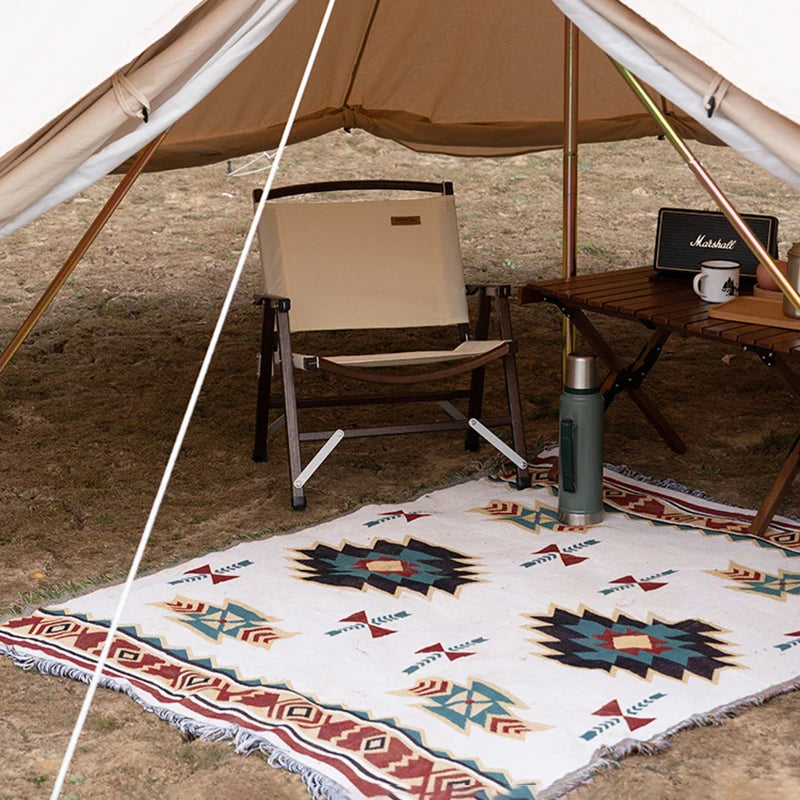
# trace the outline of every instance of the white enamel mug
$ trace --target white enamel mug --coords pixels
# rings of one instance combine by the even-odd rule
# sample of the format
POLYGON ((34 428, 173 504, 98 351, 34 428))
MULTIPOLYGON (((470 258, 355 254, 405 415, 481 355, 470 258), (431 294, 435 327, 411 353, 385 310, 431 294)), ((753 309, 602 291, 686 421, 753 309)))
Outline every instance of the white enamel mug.
POLYGON ((706 302, 717 303, 725 302, 739 295, 740 267, 738 262, 723 260, 710 260, 701 262, 701 271, 694 276, 693 283, 693 288, 696 294, 706 302))

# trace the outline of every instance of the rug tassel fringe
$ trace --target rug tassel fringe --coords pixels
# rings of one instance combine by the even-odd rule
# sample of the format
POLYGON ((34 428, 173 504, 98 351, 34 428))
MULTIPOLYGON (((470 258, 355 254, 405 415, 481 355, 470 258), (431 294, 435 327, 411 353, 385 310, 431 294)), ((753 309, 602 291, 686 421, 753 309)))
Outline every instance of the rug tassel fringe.
MULTIPOLYGON (((747 510, 733 504, 720 501, 700 490, 694 490, 672 479, 656 480, 624 465, 616 465, 605 463, 603 469, 657 488, 662 488, 710 502, 720 506, 740 511, 747 510)), ((795 522, 800 522, 800 517, 788 514, 781 514, 782 518, 795 522)))
POLYGON ((722 725, 728 720, 751 708, 757 707, 774 698, 800 689, 800 677, 726 705, 718 707, 706 713, 694 715, 648 741, 641 741, 630 739, 625 740, 612 747, 603 747, 596 751, 590 764, 554 783, 538 794, 538 800, 559 800, 580 787, 589 784, 599 773, 619 767, 624 758, 631 755, 655 755, 664 751, 670 747, 674 736, 681 731, 714 725, 722 725))
MULTIPOLYGON (((333 780, 304 765, 285 752, 258 736, 237 726, 221 727, 199 722, 189 717, 170 710, 153 707, 135 694, 125 683, 103 676, 99 682, 99 686, 125 694, 139 704, 144 711, 153 713, 179 730, 184 737, 206 741, 226 742, 233 745, 235 753, 244 757, 254 752, 262 754, 271 767, 286 770, 299 775, 314 800, 352 800, 343 788, 333 780)), ((15 665, 25 670, 36 670, 42 674, 73 679, 88 684, 91 680, 91 673, 76 667, 70 667, 50 660, 35 658, 12 647, 0 645, 0 656, 8 656, 15 665)))

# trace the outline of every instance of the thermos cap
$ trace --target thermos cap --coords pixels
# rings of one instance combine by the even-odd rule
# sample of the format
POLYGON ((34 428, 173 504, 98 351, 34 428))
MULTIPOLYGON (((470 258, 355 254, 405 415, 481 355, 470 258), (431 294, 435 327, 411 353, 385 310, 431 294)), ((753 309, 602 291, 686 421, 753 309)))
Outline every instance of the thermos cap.
POLYGON ((593 354, 572 353, 567 355, 564 386, 569 389, 586 390, 595 390, 598 385, 598 375, 597 356, 593 354))

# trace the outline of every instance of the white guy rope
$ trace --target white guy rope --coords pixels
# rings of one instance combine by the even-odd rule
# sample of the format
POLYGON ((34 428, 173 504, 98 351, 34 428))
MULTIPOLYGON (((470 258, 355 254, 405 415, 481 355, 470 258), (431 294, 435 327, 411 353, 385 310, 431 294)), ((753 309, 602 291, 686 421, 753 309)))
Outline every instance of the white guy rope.
POLYGON ((51 794, 50 800, 58 800, 81 733, 83 728, 114 638, 135 577, 137 573, 174 468, 181 447, 225 322, 248 255, 250 251, 261 216, 284 150, 336 0, 329 1, 289 115, 257 208, 203 361, 164 472, 105 640, 51 794))

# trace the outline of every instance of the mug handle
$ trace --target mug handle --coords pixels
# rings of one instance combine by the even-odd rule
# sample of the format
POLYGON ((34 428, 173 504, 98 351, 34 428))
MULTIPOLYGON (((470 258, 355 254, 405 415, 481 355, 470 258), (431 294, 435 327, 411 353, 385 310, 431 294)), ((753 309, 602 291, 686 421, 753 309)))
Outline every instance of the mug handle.
POLYGON ((701 288, 701 284, 702 280, 705 276, 705 273, 699 272, 694 276, 693 283, 693 288, 696 294, 702 298, 700 299, 705 299, 702 292, 701 288))

